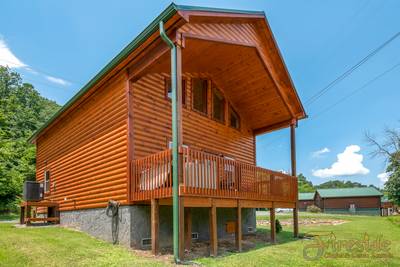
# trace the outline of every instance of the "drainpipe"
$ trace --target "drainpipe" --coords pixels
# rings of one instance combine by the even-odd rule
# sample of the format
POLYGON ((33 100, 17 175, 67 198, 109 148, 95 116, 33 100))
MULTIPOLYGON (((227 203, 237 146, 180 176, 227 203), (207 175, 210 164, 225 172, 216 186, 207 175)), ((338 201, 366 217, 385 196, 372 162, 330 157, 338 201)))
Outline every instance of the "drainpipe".
POLYGON ((159 25, 160 31, 160 36, 166 43, 171 49, 171 72, 172 106, 172 164, 173 186, 172 190, 173 198, 173 249, 175 262, 177 263, 180 261, 179 256, 179 204, 178 187, 179 183, 178 178, 178 142, 179 144, 178 135, 178 126, 177 113, 178 109, 177 96, 177 50, 175 45, 171 39, 167 35, 164 28, 163 21, 160 21, 159 25))

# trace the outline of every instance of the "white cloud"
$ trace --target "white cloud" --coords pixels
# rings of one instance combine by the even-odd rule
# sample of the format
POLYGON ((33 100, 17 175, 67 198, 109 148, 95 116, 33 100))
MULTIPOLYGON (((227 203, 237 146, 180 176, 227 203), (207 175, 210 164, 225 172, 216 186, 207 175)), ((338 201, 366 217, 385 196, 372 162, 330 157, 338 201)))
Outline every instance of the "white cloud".
POLYGON ((67 81, 60 78, 55 77, 47 75, 44 77, 49 81, 54 83, 57 84, 64 86, 68 86, 70 83, 67 81))
POLYGON ((3 66, 7 66, 11 68, 23 68, 27 67, 27 65, 17 58, 7 45, 5 41, 2 39, 0 39, 0 65, 3 66))
POLYGON ((370 172, 363 164, 363 155, 357 153, 362 149, 357 145, 351 145, 347 146, 345 150, 337 155, 337 161, 332 164, 330 168, 326 168, 322 169, 314 170, 312 172, 314 176, 324 178, 339 176, 365 175, 370 172))
POLYGON ((377 176, 380 180, 382 184, 383 184, 388 181, 388 179, 390 175, 390 173, 386 172, 384 172, 377 175, 377 176))
POLYGON ((329 153, 330 151, 330 149, 326 147, 324 148, 323 148, 319 150, 312 153, 312 157, 316 158, 321 156, 322 154, 329 153))
POLYGON ((41 75, 43 77, 47 80, 53 83, 58 85, 67 86, 71 84, 71 83, 63 79, 43 74, 31 68, 31 67, 24 63, 19 59, 17 57, 11 50, 7 45, 5 41, 0 37, 0 66, 7 66, 11 68, 22 68, 28 71, 33 74, 37 75, 41 75))

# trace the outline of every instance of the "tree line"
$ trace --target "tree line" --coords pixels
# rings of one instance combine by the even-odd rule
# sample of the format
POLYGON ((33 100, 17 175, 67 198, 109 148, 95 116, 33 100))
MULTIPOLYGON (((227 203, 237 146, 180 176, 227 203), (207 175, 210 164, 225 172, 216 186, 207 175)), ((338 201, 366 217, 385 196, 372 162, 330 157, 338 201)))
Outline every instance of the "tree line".
POLYGON ((298 177, 298 191, 301 193, 315 192, 318 189, 342 188, 364 187, 373 187, 380 191, 382 191, 381 189, 371 184, 372 185, 365 185, 358 182, 347 181, 341 180, 331 180, 318 185, 313 185, 313 183, 306 178, 303 174, 299 174, 298 177))
POLYGON ((60 107, 57 103, 41 96, 31 84, 23 82, 21 77, 17 72, 13 71, 6 67, 0 66, 0 212, 14 211, 19 203, 22 190, 22 185, 25 180, 35 180, 35 146, 27 141, 29 137, 55 113, 60 107))

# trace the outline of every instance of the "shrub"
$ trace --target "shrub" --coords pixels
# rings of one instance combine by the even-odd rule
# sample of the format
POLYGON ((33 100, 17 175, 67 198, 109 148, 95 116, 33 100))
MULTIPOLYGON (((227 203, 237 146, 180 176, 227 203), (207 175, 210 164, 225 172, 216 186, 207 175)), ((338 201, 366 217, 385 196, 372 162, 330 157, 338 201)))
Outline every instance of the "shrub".
POLYGON ((322 210, 318 207, 314 205, 309 205, 311 206, 307 206, 307 212, 318 213, 322 212, 320 211, 322 210))
POLYGON ((282 226, 279 220, 277 218, 275 221, 276 228, 275 226, 276 229, 276 233, 278 233, 282 231, 282 226))
POLYGON ((18 197, 15 197, 17 198, 13 201, 9 202, 0 202, 0 214, 17 213, 19 212, 19 205, 21 201, 22 200, 18 197))

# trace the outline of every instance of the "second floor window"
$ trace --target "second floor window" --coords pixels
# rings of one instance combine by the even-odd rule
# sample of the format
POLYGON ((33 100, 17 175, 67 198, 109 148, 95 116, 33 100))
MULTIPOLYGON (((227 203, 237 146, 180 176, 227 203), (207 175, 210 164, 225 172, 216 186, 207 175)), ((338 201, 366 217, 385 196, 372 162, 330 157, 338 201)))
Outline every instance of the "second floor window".
POLYGON ((232 128, 239 129, 240 127, 240 118, 236 111, 231 107, 230 108, 229 114, 230 114, 229 124, 232 128))
POLYGON ((202 113, 207 114, 207 80, 203 79, 197 79, 197 78, 192 80, 193 86, 193 109, 202 113))
POLYGON ((212 109, 212 113, 213 119, 218 120, 216 121, 224 122, 225 120, 225 100, 222 94, 218 89, 214 88, 213 90, 212 97, 213 104, 212 109))
POLYGON ((44 192, 49 192, 50 190, 50 170, 49 172, 48 170, 44 172, 44 192))
MULTIPOLYGON (((169 78, 165 78, 165 85, 166 97, 171 100, 172 98, 172 90, 171 79, 169 78)), ((185 105, 186 105, 186 80, 182 79, 182 104, 185 105)))

